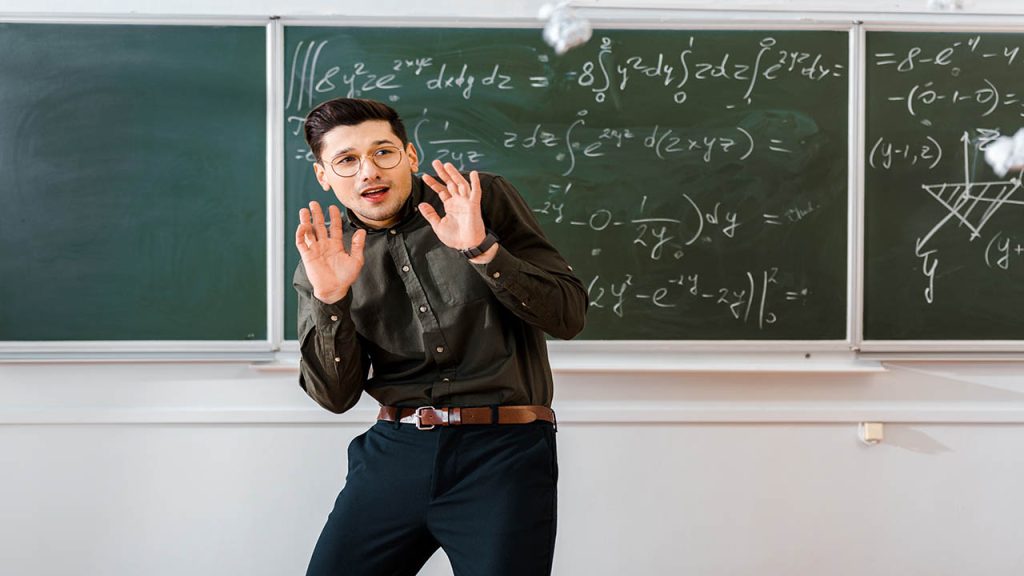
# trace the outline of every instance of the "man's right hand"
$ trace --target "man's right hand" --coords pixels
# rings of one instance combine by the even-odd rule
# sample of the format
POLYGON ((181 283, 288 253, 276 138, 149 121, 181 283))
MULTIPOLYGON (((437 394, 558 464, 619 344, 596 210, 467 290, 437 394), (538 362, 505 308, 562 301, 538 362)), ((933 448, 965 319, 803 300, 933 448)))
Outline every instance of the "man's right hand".
POLYGON ((364 262, 363 252, 366 234, 365 230, 358 230, 352 235, 350 251, 345 251, 342 239, 342 220, 340 209, 334 205, 329 206, 330 222, 329 234, 325 222, 323 212, 318 202, 311 201, 308 209, 304 208, 300 209, 300 223, 296 231, 295 242, 303 262, 307 276, 313 288, 313 296, 328 305, 343 299, 358 277, 364 262))

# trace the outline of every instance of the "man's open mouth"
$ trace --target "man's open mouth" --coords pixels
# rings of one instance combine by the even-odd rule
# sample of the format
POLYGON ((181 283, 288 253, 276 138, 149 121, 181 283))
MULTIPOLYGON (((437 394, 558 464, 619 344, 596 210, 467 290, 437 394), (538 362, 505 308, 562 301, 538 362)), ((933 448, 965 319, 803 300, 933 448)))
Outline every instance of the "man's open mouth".
POLYGON ((371 187, 366 189, 361 192, 361 197, 372 201, 375 200, 380 200, 386 194, 390 187, 384 186, 377 186, 375 187, 371 187))

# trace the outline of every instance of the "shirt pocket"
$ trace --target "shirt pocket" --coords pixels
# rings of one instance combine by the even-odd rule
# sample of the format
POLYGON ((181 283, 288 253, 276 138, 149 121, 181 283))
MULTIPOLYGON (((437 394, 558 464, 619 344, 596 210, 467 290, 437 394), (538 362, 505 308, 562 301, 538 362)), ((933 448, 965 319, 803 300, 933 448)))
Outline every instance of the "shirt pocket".
POLYGON ((466 258, 456 250, 443 245, 431 249, 425 253, 429 278, 423 280, 435 287, 443 302, 448 305, 460 305, 486 298, 491 295, 490 289, 466 258))

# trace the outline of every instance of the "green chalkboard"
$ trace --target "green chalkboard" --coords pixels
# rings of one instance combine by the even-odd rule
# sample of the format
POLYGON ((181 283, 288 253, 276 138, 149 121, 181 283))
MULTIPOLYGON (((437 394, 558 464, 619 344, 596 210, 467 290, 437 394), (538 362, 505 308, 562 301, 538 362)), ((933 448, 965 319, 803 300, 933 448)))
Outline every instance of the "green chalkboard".
MULTIPOLYGON (((583 339, 840 340, 846 338, 848 199, 848 34, 842 31, 597 30, 589 44, 557 57, 535 29, 285 28, 286 212, 286 271, 293 270, 299 258, 292 244, 298 209, 311 199, 330 200, 315 183, 301 123, 309 109, 332 97, 355 96, 387 101, 401 113, 422 159, 451 161, 462 168, 497 172, 507 177, 527 199, 546 232, 572 264, 589 290, 592 305, 583 339)), ((295 339, 295 296, 286 275, 286 337, 295 339)))
POLYGON ((1019 172, 997 177, 983 160, 984 148, 999 134, 1012 134, 1024 124, 1024 89, 1020 79, 1024 70, 1024 34, 1007 34, 892 32, 873 31, 867 34, 867 102, 865 152, 865 207, 864 340, 993 340, 1024 339, 1024 211, 1019 172))
POLYGON ((266 113, 265 32, 262 27, 0 24, 0 341, 159 340, 249 340, 266 338, 266 113))

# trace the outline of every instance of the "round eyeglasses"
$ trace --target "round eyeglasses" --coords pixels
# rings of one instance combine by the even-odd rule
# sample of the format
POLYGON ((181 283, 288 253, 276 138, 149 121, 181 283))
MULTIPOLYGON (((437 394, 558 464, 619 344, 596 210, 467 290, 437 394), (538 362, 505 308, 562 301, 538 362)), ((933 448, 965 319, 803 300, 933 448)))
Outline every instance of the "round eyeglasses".
MULTIPOLYGON (((353 154, 343 154, 332 160, 330 164, 333 171, 340 177, 353 177, 359 172, 364 157, 353 154)), ((376 166, 381 169, 388 169, 393 168, 399 164, 402 158, 402 149, 392 146, 385 146, 375 150, 369 154, 369 157, 376 166)))

